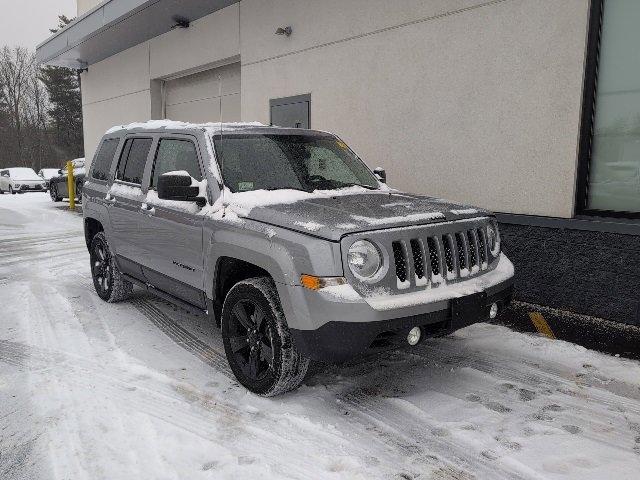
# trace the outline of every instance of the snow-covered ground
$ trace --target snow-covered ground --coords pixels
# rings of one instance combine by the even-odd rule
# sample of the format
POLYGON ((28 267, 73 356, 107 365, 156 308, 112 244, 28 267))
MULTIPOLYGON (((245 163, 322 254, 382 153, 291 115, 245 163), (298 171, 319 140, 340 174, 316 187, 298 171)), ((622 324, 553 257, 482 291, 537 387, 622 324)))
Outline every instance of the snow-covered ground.
POLYGON ((202 318, 193 316, 139 291, 130 302, 114 305, 103 303, 93 291, 80 217, 51 202, 46 194, 0 195, 0 479, 242 479, 247 478, 344 479, 637 479, 640 475, 640 366, 637 362, 603 355, 563 342, 517 333, 498 326, 476 325, 446 338, 431 340, 410 351, 392 352, 371 360, 323 370, 311 377, 299 391, 270 400, 250 395, 233 380, 223 357, 219 333, 202 318))

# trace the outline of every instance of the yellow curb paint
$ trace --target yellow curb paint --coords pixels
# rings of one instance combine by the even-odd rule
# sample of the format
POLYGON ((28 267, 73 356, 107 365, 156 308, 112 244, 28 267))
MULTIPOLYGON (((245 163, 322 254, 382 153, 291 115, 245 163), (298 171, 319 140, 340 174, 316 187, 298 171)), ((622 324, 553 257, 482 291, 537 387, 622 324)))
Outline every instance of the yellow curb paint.
POLYGON ((557 339, 546 321, 542 315, 538 312, 530 312, 529 316, 533 324, 536 328, 539 333, 547 337, 553 339, 557 339))

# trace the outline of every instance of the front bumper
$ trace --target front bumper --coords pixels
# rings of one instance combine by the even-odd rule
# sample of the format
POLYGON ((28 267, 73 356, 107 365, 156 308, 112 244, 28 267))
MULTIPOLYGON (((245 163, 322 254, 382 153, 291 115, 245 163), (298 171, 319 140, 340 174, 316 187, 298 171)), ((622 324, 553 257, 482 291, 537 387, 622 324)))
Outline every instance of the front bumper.
POLYGON ((39 192, 47 190, 45 189, 47 188, 43 187, 41 183, 37 184, 22 184, 19 190, 20 192, 34 191, 39 192))
POLYGON ((446 302, 446 307, 420 314, 397 318, 367 322, 331 321, 314 330, 290 329, 296 348, 304 355, 314 360, 329 363, 340 363, 350 359, 408 345, 406 339, 408 332, 415 326, 421 327, 422 333, 421 339, 445 335, 475 323, 489 320, 489 309, 493 303, 497 303, 501 313, 511 301, 513 290, 513 277, 481 292, 484 304, 478 316, 452 315, 454 301, 450 300, 446 302))
POLYGON ((329 362, 338 362, 385 348, 393 348, 392 339, 397 338, 406 344, 406 332, 416 326, 423 327, 423 338, 444 334, 489 318, 489 309, 492 303, 498 303, 499 311, 511 301, 514 272, 513 263, 502 253, 489 272, 463 281, 398 295, 387 294, 362 296, 348 285, 340 286, 341 290, 333 291, 329 288, 314 291, 298 286, 279 285, 279 292, 285 314, 297 348, 305 355, 315 360, 329 362), (467 308, 470 300, 473 308, 467 308))

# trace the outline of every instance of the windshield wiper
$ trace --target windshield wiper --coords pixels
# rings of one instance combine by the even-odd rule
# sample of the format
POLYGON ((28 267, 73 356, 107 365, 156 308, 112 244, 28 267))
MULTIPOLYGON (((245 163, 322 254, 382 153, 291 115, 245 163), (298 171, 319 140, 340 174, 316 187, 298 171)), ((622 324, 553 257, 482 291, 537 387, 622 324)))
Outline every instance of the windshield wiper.
POLYGON ((369 190, 378 190, 378 187, 373 187, 375 186, 361 184, 355 183, 344 183, 342 188, 354 186, 358 186, 369 190))

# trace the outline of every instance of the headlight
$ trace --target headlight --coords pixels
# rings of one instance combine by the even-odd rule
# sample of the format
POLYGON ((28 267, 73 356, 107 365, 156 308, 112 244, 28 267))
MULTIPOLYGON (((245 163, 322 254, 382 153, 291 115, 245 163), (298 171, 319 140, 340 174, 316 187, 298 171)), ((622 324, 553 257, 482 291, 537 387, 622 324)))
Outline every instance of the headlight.
POLYGON ((382 258, 379 251, 374 244, 366 240, 358 240, 351 245, 348 252, 348 263, 352 273, 358 277, 366 279, 373 277, 380 269, 382 265, 382 258))
POLYGON ((498 229, 497 224, 490 224, 487 228, 488 246, 493 257, 497 257, 500 252, 500 237, 498 229))

